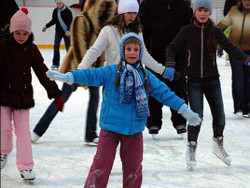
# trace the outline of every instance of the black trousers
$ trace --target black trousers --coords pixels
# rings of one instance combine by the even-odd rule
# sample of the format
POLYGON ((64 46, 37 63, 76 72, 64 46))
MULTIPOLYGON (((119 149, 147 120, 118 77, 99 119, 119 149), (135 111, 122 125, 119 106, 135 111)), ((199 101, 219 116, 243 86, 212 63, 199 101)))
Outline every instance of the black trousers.
MULTIPOLYGON (((149 103, 150 115, 147 120, 147 126, 148 130, 151 126, 157 126, 160 131, 162 124, 162 110, 163 104, 157 101, 157 100, 152 97, 149 98, 149 103)), ((171 83, 170 81, 165 79, 160 75, 152 71, 161 81, 165 82, 168 87, 173 91, 181 98, 185 100, 187 103, 186 84, 186 80, 184 74, 183 76, 182 74, 178 80, 173 80, 171 83)), ((170 108, 171 112, 171 120, 174 128, 176 129, 177 126, 182 125, 186 125, 186 119, 181 116, 183 115, 178 114, 177 111, 174 110, 170 108)))

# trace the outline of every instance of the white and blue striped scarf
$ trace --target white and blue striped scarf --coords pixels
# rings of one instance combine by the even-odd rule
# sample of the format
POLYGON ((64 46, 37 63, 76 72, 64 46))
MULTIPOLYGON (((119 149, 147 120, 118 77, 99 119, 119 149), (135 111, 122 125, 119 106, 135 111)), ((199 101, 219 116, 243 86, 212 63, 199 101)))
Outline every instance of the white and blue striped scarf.
POLYGON ((138 71, 141 67, 139 63, 134 67, 128 64, 123 62, 123 65, 125 68, 121 76, 119 92, 119 99, 120 103, 126 104, 130 104, 132 101, 133 97, 133 93, 135 93, 136 105, 136 109, 138 117, 143 118, 145 118, 149 116, 149 111, 147 98, 145 89, 138 71))

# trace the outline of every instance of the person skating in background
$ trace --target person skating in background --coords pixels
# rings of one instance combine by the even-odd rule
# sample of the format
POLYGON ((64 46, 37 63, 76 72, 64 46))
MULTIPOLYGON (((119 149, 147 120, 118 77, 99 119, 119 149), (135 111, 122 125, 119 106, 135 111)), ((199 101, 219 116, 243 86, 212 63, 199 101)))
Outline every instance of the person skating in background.
MULTIPOLYGON (((218 70, 216 62, 216 50, 218 44, 222 46, 225 51, 242 62, 237 63, 241 64, 243 61, 245 65, 250 66, 250 57, 239 49, 239 48, 231 43, 220 29, 216 27, 210 17, 212 12, 212 4, 211 0, 193 0, 193 10, 195 15, 195 19, 193 23, 187 26, 184 26, 167 48, 166 55, 167 63, 174 67, 177 50, 184 48, 187 48, 189 55, 187 65, 187 76, 188 80, 187 82, 188 100, 190 104, 190 108, 195 112, 198 113, 201 118, 203 118, 203 96, 205 96, 207 100, 211 110, 213 121, 212 125, 213 129, 213 136, 212 140, 213 144, 213 153, 227 165, 231 165, 231 159, 225 150, 223 145, 224 143, 224 138, 223 134, 225 127, 225 116, 218 70)), ((188 125, 188 139, 186 164, 192 169, 196 164, 196 155, 197 141, 201 126, 201 125, 195 127, 188 125)))
POLYGON ((44 32, 50 27, 53 25, 55 25, 55 29, 54 46, 54 51, 51 69, 57 70, 59 68, 60 64, 60 44, 63 37, 64 40, 65 46, 67 52, 70 46, 70 34, 71 36, 70 30, 70 26, 73 19, 73 16, 71 10, 64 4, 64 0, 55 0, 56 6, 58 7, 53 10, 52 17, 51 21, 46 24, 42 29, 43 33, 44 32))
MULTIPOLYGON (((247 54, 250 55, 250 0, 242 0, 242 2, 237 5, 232 7, 224 19, 223 19, 216 25, 224 31, 231 25, 231 30, 229 35, 229 39, 233 44, 237 46, 247 54)), ((246 65, 240 63, 239 59, 229 54, 229 61, 231 66, 232 74, 232 91, 234 114, 238 117, 245 117, 250 118, 250 68, 246 65)))
POLYGON ((84 3, 87 1, 83 0, 79 0, 79 3, 75 3, 71 5, 70 4, 70 8, 77 8, 81 10, 79 11, 83 11, 84 9, 84 3))
MULTIPOLYGON (((153 58, 164 65, 166 61, 166 49, 168 45, 174 38, 180 30, 182 26, 186 25, 191 23, 191 19, 193 15, 189 2, 182 0, 148 0, 144 1, 140 8, 139 16, 142 22, 143 28, 144 39, 146 46, 153 58)), ((181 49, 176 56, 177 66, 170 66, 165 70, 170 73, 176 69, 176 72, 181 73, 179 77, 170 77, 164 78, 160 75, 153 71, 153 72, 158 78, 164 82, 180 97, 187 101, 186 90, 186 83, 184 69, 183 69, 186 59, 186 51, 181 49)), ((154 138, 158 133, 162 126, 162 109, 163 105, 157 100, 152 97, 151 96, 149 100, 150 116, 148 117, 147 126, 150 135, 151 133, 154 138)), ((179 114, 175 110, 171 109, 171 119, 173 126, 176 130, 179 135, 185 136, 182 134, 186 133, 186 120, 179 114)))
MULTIPOLYGON (((118 6, 118 14, 113 18, 109 24, 102 29, 98 37, 93 45, 86 53, 84 57, 78 67, 78 68, 82 69, 86 69, 90 67, 105 50, 105 65, 109 65, 114 63, 118 63, 120 59, 119 46, 123 35, 129 32, 133 32, 139 35, 139 36, 143 41, 142 31, 140 21, 140 19, 137 14, 139 10, 139 3, 135 0, 120 0, 118 6)), ((144 50, 142 59, 142 63, 146 65, 156 72, 164 76, 166 72, 165 70, 165 66, 155 61, 146 50, 145 46, 143 46, 144 50)))
POLYGON ((16 0, 10 0, 6 1, 2 0, 0 2, 0 40, 4 39, 9 33, 9 26, 11 17, 20 9, 15 1, 16 0))
POLYGON ((31 143, 30 141, 29 120, 30 108, 34 107, 32 80, 31 69, 32 68, 40 82, 47 91, 49 100, 54 97, 58 110, 62 111, 63 106, 63 102, 60 91, 56 83, 49 80, 45 73, 48 69, 43 62, 43 58, 37 47, 33 42, 33 35, 31 32, 31 20, 24 12, 28 13, 27 8, 22 8, 22 10, 17 11, 12 17, 10 23, 10 36, 0 42, 0 49, 1 53, 0 58, 0 78, 1 82, 0 86, 1 130, 1 170, 6 166, 8 156, 13 149, 13 135, 12 137, 13 128, 11 122, 13 121, 15 129, 16 139, 17 160, 16 163, 22 177, 26 180, 35 180, 35 174, 32 170, 34 166, 31 143))
MULTIPOLYGON (((224 17, 225 17, 231 8, 232 7, 236 5, 237 5, 238 2, 241 2, 241 0, 226 0, 224 6, 223 13, 224 17)), ((218 57, 222 57, 223 53, 223 47, 222 49, 219 45, 218 50, 218 54, 217 52, 218 57)))
POLYGON ((51 80, 59 80, 70 84, 75 83, 96 86, 103 86, 103 98, 100 116, 100 123, 101 131, 96 153, 84 186, 86 188, 96 187, 97 188, 103 188, 107 187, 109 176, 111 172, 115 157, 118 144, 120 143, 120 156, 122 164, 123 178, 123 187, 140 188, 142 183, 143 138, 143 132, 145 128, 146 122, 149 115, 148 100, 149 95, 153 96, 166 105, 174 109, 184 116, 193 126, 199 125, 201 121, 198 115, 190 110, 186 105, 184 100, 180 98, 153 74, 144 68, 141 63, 144 50, 143 43, 140 37, 134 33, 129 33, 123 37, 120 46, 120 60, 118 64, 111 65, 93 69, 84 69, 73 71, 63 74, 51 70, 46 73, 51 80))
MULTIPOLYGON (((59 70, 62 73, 64 73, 77 68, 82 59, 85 55, 86 51, 93 45, 102 27, 113 18, 115 10, 115 0, 87 0, 85 3, 85 10, 76 16, 72 23, 71 30, 71 39, 72 43, 63 61, 59 70)), ((88 145, 97 145, 98 140, 98 136, 96 132, 97 117, 97 113, 99 100, 99 87, 89 86, 89 99, 86 122, 85 140, 88 145)), ((32 142, 36 143, 38 139, 45 133, 58 111, 55 106, 54 101, 48 108, 35 127, 32 133, 32 142)), ((63 85, 62 92, 63 98, 65 102, 69 99, 70 95, 79 87, 75 84, 71 86, 65 83, 63 85)), ((91 67, 98 67, 103 66, 105 58, 103 53, 100 58, 96 59, 91 67)))

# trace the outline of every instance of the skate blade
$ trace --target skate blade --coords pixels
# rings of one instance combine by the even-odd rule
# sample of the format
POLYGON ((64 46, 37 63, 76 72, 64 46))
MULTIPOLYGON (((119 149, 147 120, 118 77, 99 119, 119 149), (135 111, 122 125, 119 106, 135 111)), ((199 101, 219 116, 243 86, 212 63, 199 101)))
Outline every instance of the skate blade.
POLYGON ((224 163, 228 166, 231 166, 231 159, 230 159, 227 161, 225 161, 218 156, 217 157, 216 153, 213 154, 218 158, 224 163))
POLYGON ((98 144, 93 142, 86 142, 85 145, 92 147, 97 147, 98 144))
POLYGON ((183 141, 186 137, 186 135, 187 134, 183 133, 178 134, 180 135, 181 139, 183 139, 183 141))
POLYGON ((23 181, 27 184, 34 184, 34 180, 36 179, 30 179, 29 180, 25 180, 23 181))
POLYGON ((187 164, 187 168, 189 171, 193 171, 194 169, 194 167, 192 166, 188 166, 187 164))
POLYGON ((158 140, 157 139, 156 135, 158 134, 150 134, 152 135, 152 139, 154 140, 158 140))

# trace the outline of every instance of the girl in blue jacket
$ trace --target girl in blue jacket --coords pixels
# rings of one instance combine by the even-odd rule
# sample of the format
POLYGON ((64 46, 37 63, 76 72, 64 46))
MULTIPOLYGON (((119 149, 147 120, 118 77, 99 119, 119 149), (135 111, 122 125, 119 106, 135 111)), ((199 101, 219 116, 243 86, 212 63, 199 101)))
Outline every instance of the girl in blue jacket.
POLYGON ((190 110, 182 99, 175 95, 168 87, 149 71, 143 68, 141 62, 143 51, 142 40, 134 33, 129 33, 123 37, 120 46, 120 53, 121 61, 117 64, 107 66, 93 69, 77 70, 72 71, 65 74, 61 74, 55 71, 48 71, 47 76, 52 80, 60 80, 69 84, 76 83, 94 86, 104 86, 102 103, 100 117, 100 124, 101 130, 96 153, 87 179, 85 183, 85 188, 94 187, 106 187, 116 154, 116 148, 120 142, 120 156, 122 161, 123 177, 123 187, 141 187, 142 181, 143 138, 142 132, 145 128, 147 117, 149 116, 148 99, 149 95, 154 97, 165 105, 171 107, 188 120, 191 125, 195 126, 199 124, 201 120, 197 114, 190 110))

